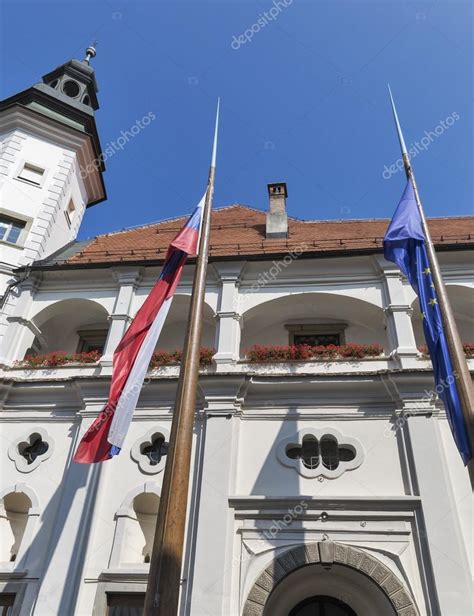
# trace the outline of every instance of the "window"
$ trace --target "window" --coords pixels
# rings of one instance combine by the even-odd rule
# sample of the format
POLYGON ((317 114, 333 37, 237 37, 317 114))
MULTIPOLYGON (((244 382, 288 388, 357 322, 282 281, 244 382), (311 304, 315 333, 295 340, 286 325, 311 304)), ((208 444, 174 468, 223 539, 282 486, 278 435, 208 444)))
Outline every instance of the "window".
POLYGON ((29 442, 23 442, 18 445, 19 454, 23 457, 28 465, 32 464, 38 456, 42 456, 47 452, 49 448, 49 444, 43 440, 40 434, 35 433, 30 436, 29 442))
POLYGON ((311 469, 317 468, 319 464, 319 444, 317 439, 312 435, 305 435, 301 446, 298 445, 287 448, 287 456, 292 459, 300 459, 305 467, 311 469))
POLYGON ((80 87, 78 83, 76 81, 72 80, 66 80, 63 84, 62 89, 64 93, 68 96, 72 98, 76 98, 79 95, 80 91, 80 87))
POLYGON ((314 435, 304 435, 301 445, 293 445, 287 448, 286 455, 292 459, 300 459, 303 465, 309 469, 316 469, 321 463, 327 470, 335 470, 338 468, 340 461, 351 462, 355 457, 355 452, 349 447, 340 446, 336 438, 331 435, 325 435, 318 441, 314 435))
POLYGON ((311 333, 306 334, 294 334, 293 339, 293 344, 298 345, 323 346, 334 345, 339 346, 341 343, 341 339, 340 334, 336 333, 330 334, 331 333, 323 334, 309 334, 311 333))
POLYGON ((12 441, 8 449, 8 456, 14 463, 17 470, 23 473, 29 473, 35 470, 41 464, 50 458, 54 450, 54 442, 48 434, 43 428, 39 427, 33 432, 28 431, 22 436, 12 441))
POLYGON ((325 346, 332 345, 338 346, 345 343, 344 331, 347 325, 343 323, 337 323, 333 324, 305 324, 287 325, 286 328, 289 332, 289 343, 296 345, 325 346))
POLYGON ((80 330, 77 332, 79 336, 79 341, 77 351, 78 353, 96 351, 102 354, 103 353, 107 337, 107 330, 99 329, 93 329, 89 330, 80 330))
POLYGON ((142 616, 143 612, 145 597, 145 593, 107 593, 107 616, 142 616))
POLYGON ((19 173, 18 178, 36 186, 41 186, 45 170, 39 167, 29 163, 25 163, 21 172, 19 173))
POLYGON ((0 215, 0 240, 13 244, 18 244, 21 233, 25 226, 25 222, 11 218, 6 216, 0 215))
POLYGON ((11 593, 0 593, 0 616, 10 616, 13 612, 12 608, 13 608, 15 598, 15 594, 11 593))
POLYGON ((67 220, 69 226, 71 226, 73 220, 75 215, 76 209, 74 203, 71 198, 69 202, 67 207, 65 211, 66 220, 67 220))
POLYGON ((151 429, 144 435, 137 439, 131 449, 130 454, 132 458, 138 465, 141 471, 146 474, 156 474, 164 470, 168 453, 169 439, 169 430, 164 427, 156 427, 151 429))
POLYGON ((150 466, 154 466, 158 465, 161 461, 163 456, 167 454, 168 449, 168 445, 165 441, 165 437, 160 434, 156 434, 152 437, 151 442, 144 443, 141 449, 141 453, 148 458, 150 466))
POLYGON ((322 481, 324 477, 330 479, 335 479, 345 472, 359 467, 363 460, 363 450, 361 445, 356 439, 342 435, 336 430, 332 428, 314 429, 308 427, 300 431, 292 437, 281 440, 277 448, 277 457, 283 465, 294 469, 298 474, 308 478, 318 478, 322 481))

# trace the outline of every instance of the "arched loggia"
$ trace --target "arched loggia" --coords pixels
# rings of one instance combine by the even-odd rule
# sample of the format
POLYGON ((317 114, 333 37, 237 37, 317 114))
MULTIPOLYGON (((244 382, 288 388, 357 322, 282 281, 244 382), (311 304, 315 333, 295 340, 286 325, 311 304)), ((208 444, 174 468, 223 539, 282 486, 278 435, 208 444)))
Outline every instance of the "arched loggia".
POLYGON ((291 332, 299 327, 303 330, 313 327, 322 331, 333 329, 340 332, 340 343, 379 344, 387 350, 388 345, 385 324, 385 316, 382 308, 372 303, 352 297, 338 294, 310 292, 293 294, 264 302, 242 313, 241 357, 245 350, 256 344, 265 345, 286 345, 291 343, 291 332))

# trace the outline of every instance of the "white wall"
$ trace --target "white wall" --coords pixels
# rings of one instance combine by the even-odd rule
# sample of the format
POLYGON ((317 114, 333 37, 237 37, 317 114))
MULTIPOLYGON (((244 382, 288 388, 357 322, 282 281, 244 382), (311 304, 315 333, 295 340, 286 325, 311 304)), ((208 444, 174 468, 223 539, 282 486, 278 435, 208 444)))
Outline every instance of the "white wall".
POLYGON ((2 244, 2 260, 15 267, 35 259, 42 258, 54 252, 76 237, 86 205, 86 196, 82 181, 76 173, 75 162, 76 156, 75 152, 38 138, 31 134, 17 130, 7 135, 3 135, 3 139, 15 143, 16 147, 11 149, 8 161, 7 173, 3 176, 3 183, 0 189, 1 208, 30 224, 27 233, 21 239, 22 251, 18 247, 2 244), (26 161, 45 170, 41 187, 34 185, 17 178, 26 161), (74 202, 77 210, 69 227, 64 212, 71 198, 74 202))
MULTIPOLYGON (((332 374, 285 373, 267 374, 255 364, 249 372, 202 375, 200 382, 208 420, 200 414, 195 433, 190 501, 201 517, 190 522, 190 536, 196 551, 189 571, 194 587, 187 600, 193 616, 204 614, 238 614, 250 586, 272 550, 309 538, 320 540, 325 532, 319 517, 322 507, 334 512, 337 498, 351 499, 351 517, 342 511, 333 532, 358 546, 376 552, 406 580, 424 615, 435 588, 427 556, 430 545, 423 527, 423 503, 417 502, 416 464, 407 452, 405 420, 399 416, 408 398, 413 407, 427 410, 418 420, 440 422, 442 440, 432 453, 447 466, 452 485, 453 499, 448 508, 455 511, 462 532, 458 552, 468 544, 471 529, 468 479, 456 453, 444 416, 432 415, 436 410, 424 393, 432 381, 428 362, 417 362, 425 371, 397 368, 387 363, 384 370, 347 374, 347 367, 334 367, 332 374), (364 458, 359 467, 333 479, 308 478, 281 464, 277 455, 279 441, 307 428, 331 428, 359 442, 364 458), (279 534, 273 545, 262 537, 262 529, 286 513, 285 504, 266 511, 265 499, 303 496, 318 500, 309 516, 298 520, 291 532, 279 534), (229 506, 229 498, 264 497, 258 505, 239 511, 229 506)), ((143 471, 131 456, 131 448, 152 429, 169 428, 176 386, 176 372, 156 375, 143 391, 123 450, 117 458, 92 468, 69 464, 79 438, 101 410, 108 393, 110 368, 92 367, 53 371, 0 370, 2 389, 1 439, 5 464, 0 490, 23 484, 37 494, 40 513, 31 542, 27 564, 30 575, 42 579, 36 613, 54 616, 67 599, 75 601, 74 615, 91 616, 104 573, 119 587, 132 577, 135 591, 142 588, 148 566, 139 561, 144 537, 130 503, 140 492, 160 494, 163 472, 152 474, 143 471), (54 442, 54 454, 29 473, 20 472, 5 451, 15 439, 26 437, 41 425, 54 442), (118 525, 121 519, 126 520, 121 538, 118 525)), ((371 258, 356 258, 352 267, 349 259, 322 267, 307 260, 252 294, 242 314, 242 347, 264 340, 273 345, 287 336, 284 324, 291 320, 340 319, 349 322, 347 341, 376 342, 389 346, 385 333, 385 301, 371 258)), ((22 317, 38 326, 57 348, 73 344, 76 327, 104 319, 113 312, 120 285, 110 267, 92 271, 46 272, 22 317)), ((173 349, 182 345, 193 268, 188 268, 158 347, 173 349)), ((203 344, 214 347, 215 319, 220 290, 219 278, 211 277, 206 300, 203 344)), ((131 300, 130 317, 138 310, 157 275, 145 271, 131 300)), ((252 262, 243 271, 239 292, 244 295, 267 264, 252 262)), ((457 262, 450 257, 451 276, 459 282, 467 261, 461 252, 457 262)), ((443 556, 433 551, 429 556, 435 562, 443 556)), ((465 310, 461 293, 459 308, 465 310)))

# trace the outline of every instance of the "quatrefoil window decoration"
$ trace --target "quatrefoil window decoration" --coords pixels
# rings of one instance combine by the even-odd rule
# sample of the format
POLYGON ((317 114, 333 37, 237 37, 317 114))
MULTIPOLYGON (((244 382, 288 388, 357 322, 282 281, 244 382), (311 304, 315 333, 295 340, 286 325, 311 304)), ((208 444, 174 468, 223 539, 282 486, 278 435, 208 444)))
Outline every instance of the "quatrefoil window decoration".
POLYGON ((29 442, 22 441, 24 442, 19 443, 18 448, 19 453, 26 461, 28 465, 32 464, 36 460, 38 456, 42 456, 48 451, 49 447, 48 443, 44 441, 39 434, 35 433, 30 436, 29 442))
POLYGON ((54 448, 52 440, 43 428, 37 428, 34 432, 30 432, 12 442, 9 448, 8 453, 9 458, 14 462, 17 469, 21 472, 27 473, 32 471, 51 456, 54 448))
POLYGON ((336 478, 346 471, 356 468, 363 462, 363 452, 360 443, 354 439, 343 436, 333 428, 324 430, 316 430, 308 429, 300 431, 296 438, 291 438, 281 441, 278 447, 278 457, 281 463, 286 466, 293 467, 300 474, 305 477, 312 478, 322 476, 329 478, 336 478))
POLYGON ((351 446, 341 446, 333 435, 326 434, 319 440, 311 434, 307 434, 303 437, 301 445, 290 445, 287 447, 286 454, 290 459, 300 459, 305 468, 310 469, 316 469, 321 464, 326 468, 330 470, 334 470, 338 468, 340 462, 347 462, 352 461, 355 457, 355 452, 351 446))
POLYGON ((133 446, 130 454, 132 458, 138 465, 142 472, 148 474, 156 474, 162 471, 165 467, 168 450, 169 434, 169 429, 160 427, 151 429, 143 436, 136 441, 133 446))
POLYGON ((141 449, 141 453, 147 457, 151 466, 157 465, 167 453, 168 449, 168 443, 165 442, 165 437, 160 433, 152 435, 151 443, 143 443, 141 449))

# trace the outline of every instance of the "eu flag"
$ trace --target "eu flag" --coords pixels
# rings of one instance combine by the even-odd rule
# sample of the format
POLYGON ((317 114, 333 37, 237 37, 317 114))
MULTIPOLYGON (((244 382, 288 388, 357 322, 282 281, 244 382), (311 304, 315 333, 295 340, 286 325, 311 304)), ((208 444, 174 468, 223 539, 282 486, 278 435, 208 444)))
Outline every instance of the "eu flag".
POLYGON ((468 437, 456 384, 456 380, 449 352, 441 314, 430 269, 425 243, 426 239, 423 229, 419 210, 416 201, 412 183, 409 178, 401 200, 397 208, 384 238, 384 255, 386 259, 397 264, 412 286, 419 299, 425 337, 432 363, 437 392, 443 402, 455 442, 465 465, 470 461, 471 455, 468 437))

